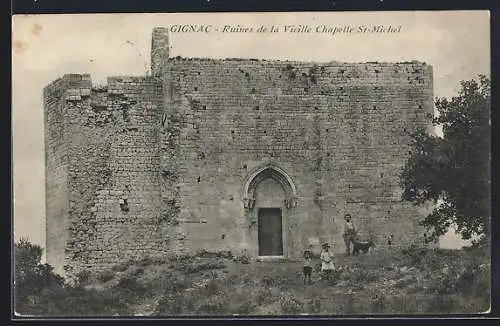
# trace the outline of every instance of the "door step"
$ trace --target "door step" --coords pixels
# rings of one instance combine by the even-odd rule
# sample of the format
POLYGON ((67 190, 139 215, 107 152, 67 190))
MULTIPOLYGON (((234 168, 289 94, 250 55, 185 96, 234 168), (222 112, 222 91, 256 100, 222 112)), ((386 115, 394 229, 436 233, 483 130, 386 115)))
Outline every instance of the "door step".
POLYGON ((283 261, 288 260, 283 256, 258 256, 256 259, 256 261, 263 261, 267 262, 272 261, 283 261))

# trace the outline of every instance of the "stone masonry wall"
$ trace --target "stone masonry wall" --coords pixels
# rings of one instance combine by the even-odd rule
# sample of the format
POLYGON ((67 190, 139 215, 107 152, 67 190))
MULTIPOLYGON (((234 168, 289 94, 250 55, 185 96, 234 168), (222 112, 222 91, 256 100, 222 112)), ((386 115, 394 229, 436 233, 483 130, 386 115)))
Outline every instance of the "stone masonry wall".
POLYGON ((45 143, 46 183, 46 236, 47 240, 46 249, 47 263, 55 267, 57 272, 62 273, 64 254, 69 237, 68 226, 69 202, 68 195, 68 148, 69 122, 65 114, 64 108, 66 104, 64 93, 69 88, 79 86, 86 83, 80 76, 70 75, 66 75, 53 82, 44 89, 44 109, 45 143))
POLYGON ((372 237, 380 244, 389 232, 395 233, 395 243, 405 243, 420 231, 415 221, 422 213, 400 201, 397 173, 408 153, 409 134, 418 127, 428 127, 432 110, 432 67, 419 62, 350 64, 344 63, 321 64, 273 61, 189 59, 172 58, 164 68, 166 122, 176 129, 178 205, 180 209, 178 247, 186 250, 211 249, 256 250, 256 231, 246 218, 241 189, 250 170, 268 161, 274 162, 288 173, 295 182, 299 196, 298 207, 286 213, 289 238, 294 240, 287 249, 289 255, 297 255, 312 238, 332 242, 336 252, 344 249, 340 235, 344 213, 352 213, 363 238, 372 237))
POLYGON ((281 207, 283 216, 284 256, 296 257, 310 244, 330 243, 336 253, 343 251, 342 230, 344 213, 352 215, 362 238, 370 238, 383 247, 387 235, 393 232, 395 245, 406 244, 422 232, 416 221, 426 213, 401 201, 397 175, 408 154, 410 135, 417 127, 429 128, 433 110, 432 67, 420 62, 392 63, 309 63, 232 59, 224 60, 168 58, 168 36, 165 29, 156 29, 152 41, 152 77, 110 77, 106 86, 93 88, 90 75, 67 75, 49 85, 44 91, 47 192, 47 260, 60 273, 64 264, 66 275, 74 275, 83 269, 101 270, 128 259, 162 256, 170 252, 192 252, 198 249, 244 251, 258 256, 257 213, 259 207, 281 207), (264 166, 273 166, 286 172, 281 180, 268 180, 254 186, 257 193, 254 208, 246 205, 244 186, 252 174, 264 166), (290 206, 283 199, 293 187, 297 193, 297 205, 290 206), (284 185, 290 177, 293 184, 284 185))
MULTIPOLYGON (((110 77, 106 86, 98 88, 91 88, 90 76, 82 74, 81 79, 89 81, 85 84, 66 88, 62 96, 64 103, 62 109, 68 128, 65 139, 66 175, 66 190, 59 189, 60 195, 65 193, 69 212, 60 224, 48 223, 48 231, 64 229, 67 238, 59 240, 60 246, 66 248, 65 252, 57 251, 57 264, 64 258, 66 274, 74 274, 83 269, 104 269, 121 261, 139 257, 161 255, 168 247, 168 231, 158 223, 160 207, 160 196, 158 174, 158 133, 160 126, 162 95, 161 81, 150 77, 110 77)), ((54 243, 54 235, 48 234, 47 245, 54 243)), ((53 163, 47 165, 47 171, 53 171, 53 163)))

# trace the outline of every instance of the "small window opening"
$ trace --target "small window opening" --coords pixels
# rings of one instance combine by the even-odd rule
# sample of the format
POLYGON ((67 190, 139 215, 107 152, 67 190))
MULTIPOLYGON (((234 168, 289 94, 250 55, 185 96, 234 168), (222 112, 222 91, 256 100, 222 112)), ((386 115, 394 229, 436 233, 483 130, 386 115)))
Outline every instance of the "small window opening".
POLYGON ((123 199, 123 201, 120 205, 120 209, 124 212, 128 212, 129 210, 128 202, 127 199, 123 199))

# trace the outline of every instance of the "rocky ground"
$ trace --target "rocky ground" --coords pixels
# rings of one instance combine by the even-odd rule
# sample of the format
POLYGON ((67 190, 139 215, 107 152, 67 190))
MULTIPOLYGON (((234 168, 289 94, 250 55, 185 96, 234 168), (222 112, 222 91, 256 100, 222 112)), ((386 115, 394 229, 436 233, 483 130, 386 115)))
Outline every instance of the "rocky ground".
POLYGON ((145 260, 117 266, 111 271, 90 277, 84 283, 86 288, 105 293, 111 289, 119 289, 122 296, 129 296, 127 309, 114 314, 143 316, 156 315, 162 316, 185 315, 316 315, 404 313, 408 314, 471 313, 483 312, 489 310, 490 272, 489 254, 483 249, 465 250, 436 250, 411 247, 404 250, 379 251, 357 256, 338 255, 335 261, 338 269, 330 281, 322 279, 319 270, 314 270, 312 284, 303 284, 301 261, 263 262, 253 261, 223 253, 214 254, 200 253, 196 256, 172 257, 163 261, 145 260))

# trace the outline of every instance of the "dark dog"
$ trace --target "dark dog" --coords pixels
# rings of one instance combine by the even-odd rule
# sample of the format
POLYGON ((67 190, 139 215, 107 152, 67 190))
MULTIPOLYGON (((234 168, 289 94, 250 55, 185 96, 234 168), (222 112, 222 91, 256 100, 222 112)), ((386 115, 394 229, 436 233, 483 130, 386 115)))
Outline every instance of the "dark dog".
POLYGON ((363 242, 365 241, 358 241, 354 242, 353 249, 353 255, 357 255, 361 250, 363 253, 367 253, 369 250, 369 249, 374 247, 375 246, 374 242, 370 240, 370 241, 363 242))

